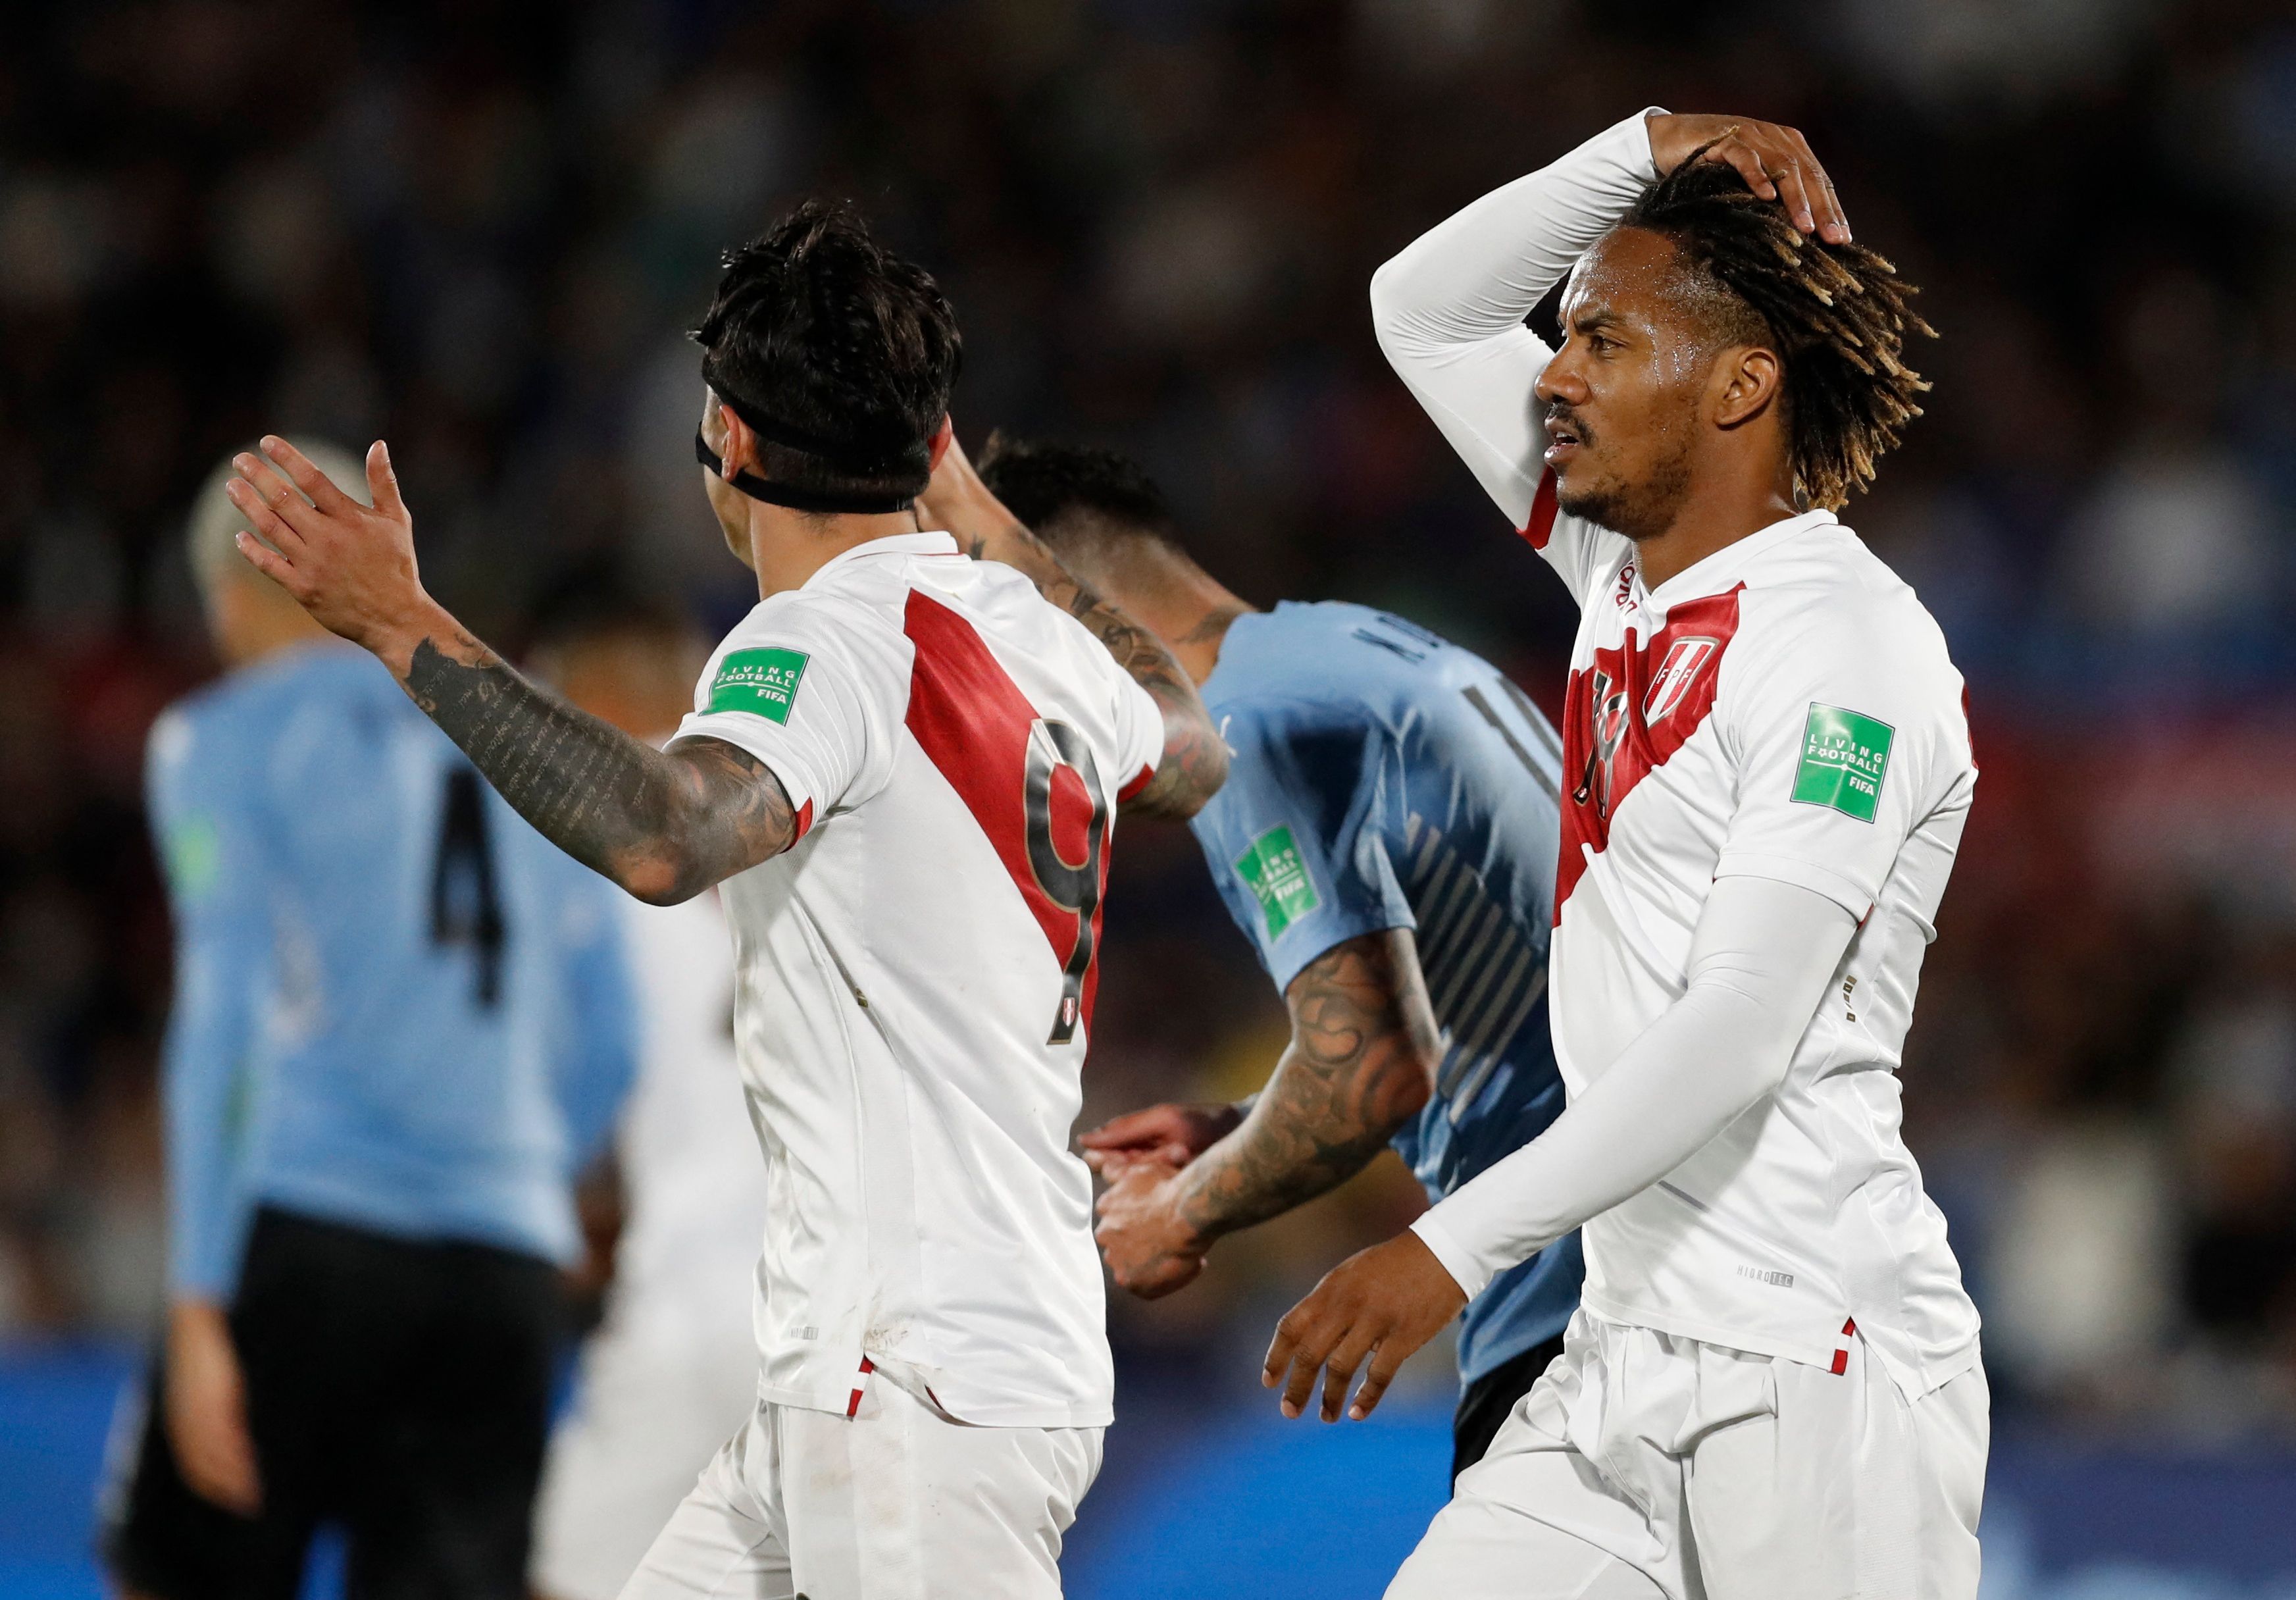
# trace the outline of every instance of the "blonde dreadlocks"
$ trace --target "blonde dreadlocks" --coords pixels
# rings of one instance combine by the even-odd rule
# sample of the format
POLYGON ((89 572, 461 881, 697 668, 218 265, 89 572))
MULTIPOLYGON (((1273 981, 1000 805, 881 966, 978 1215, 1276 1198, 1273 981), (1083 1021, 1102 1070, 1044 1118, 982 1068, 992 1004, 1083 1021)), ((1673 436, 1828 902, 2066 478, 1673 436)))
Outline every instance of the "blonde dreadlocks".
POLYGON ((1853 489, 1870 487, 1881 456, 1899 443, 1903 426, 1922 412, 1915 397, 1931 387, 1902 357, 1908 335, 1937 336, 1909 303, 1917 291, 1886 258, 1858 243, 1832 244, 1801 234, 1782 204, 1753 195, 1734 168, 1702 160, 1702 148, 1646 192, 1621 224, 1660 234, 1675 243, 1690 272, 1719 294, 1723 330, 1735 341, 1763 342, 1776 351, 1784 367, 1788 429, 1798 487, 1808 505, 1838 510, 1853 489))

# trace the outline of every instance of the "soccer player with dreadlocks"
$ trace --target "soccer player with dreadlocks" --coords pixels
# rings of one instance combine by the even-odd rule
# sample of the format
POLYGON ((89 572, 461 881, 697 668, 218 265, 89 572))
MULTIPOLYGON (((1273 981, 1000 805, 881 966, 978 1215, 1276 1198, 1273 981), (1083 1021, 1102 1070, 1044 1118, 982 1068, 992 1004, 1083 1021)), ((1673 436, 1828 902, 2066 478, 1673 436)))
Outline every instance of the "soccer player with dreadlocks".
POLYGON ((1640 114, 1438 226, 1380 270, 1371 297, 1382 348, 1450 442, 1582 606, 1569 685, 1550 1017, 1569 1106, 1544 1133, 1435 1205, 1410 1231, 1340 1266, 1280 1324, 1265 1373, 1296 1415, 1322 1373, 1327 1420, 1368 1358, 1350 1415, 1367 1414, 1399 1364, 1497 1273, 1583 1224, 1586 1284, 1562 1354, 1514 1409, 1393 1583, 1390 1596, 1536 1600, 1967 1599, 1975 1593, 1988 1407, 1975 1312, 1900 1129, 1898 1066, 1919 972, 1975 783, 1960 680, 1933 619, 1835 515, 1919 409, 1908 343, 1928 332, 1891 264, 1853 241, 1832 189, 1799 133, 1751 120, 1640 114), (1549 350, 1524 319, 1565 275, 1560 349, 1549 350))

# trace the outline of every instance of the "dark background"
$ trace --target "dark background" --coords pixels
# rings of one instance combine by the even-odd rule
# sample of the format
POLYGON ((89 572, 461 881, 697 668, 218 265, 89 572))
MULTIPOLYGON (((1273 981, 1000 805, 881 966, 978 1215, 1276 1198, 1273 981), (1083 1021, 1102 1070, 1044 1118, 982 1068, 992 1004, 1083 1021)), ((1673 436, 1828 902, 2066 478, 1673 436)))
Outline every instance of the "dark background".
MULTIPOLYGON (((168 932, 141 815, 142 738, 157 710, 212 671, 180 547, 185 500, 220 456, 264 429, 391 442, 434 592, 506 645, 552 582, 606 554, 720 628, 755 594, 718 546, 686 447, 700 383, 689 343, 719 252, 808 193, 849 198, 952 293, 968 340, 956 422, 1119 445, 1161 477, 1207 564, 1252 600, 1342 596, 1390 607, 1491 655, 1551 706, 1569 644, 1569 608, 1379 359, 1364 298, 1376 264, 1440 216, 1644 105, 1740 112, 1800 126, 1834 176, 1857 231, 1926 287, 1932 406, 1848 519, 1922 593, 1970 678, 1981 782, 1905 1066, 1908 1131, 1980 1301, 2002 1426, 2210 1448, 2296 1435, 2296 23, 2284 5, 2157 0, 1848 0, 1730 6, 1527 0, 1093 0, 343 5, 167 1, 11 8, 0 29, 0 1332, 23 1348, 143 1337, 159 1304, 162 1231, 153 1061, 168 993, 168 932)), ((1273 1063, 1282 1013, 1182 832, 1128 828, 1117 855, 1088 1116, 1177 1094, 1242 1092, 1273 1063)), ((1413 1188, 1393 1169, 1222 1251, 1206 1283, 1156 1308, 1114 1308, 1129 1394, 1215 1411, 1242 1399, 1273 1317, 1337 1257, 1410 1215, 1413 1188)), ((1430 1403, 1449 1381, 1439 1354, 1415 1364, 1430 1403)))

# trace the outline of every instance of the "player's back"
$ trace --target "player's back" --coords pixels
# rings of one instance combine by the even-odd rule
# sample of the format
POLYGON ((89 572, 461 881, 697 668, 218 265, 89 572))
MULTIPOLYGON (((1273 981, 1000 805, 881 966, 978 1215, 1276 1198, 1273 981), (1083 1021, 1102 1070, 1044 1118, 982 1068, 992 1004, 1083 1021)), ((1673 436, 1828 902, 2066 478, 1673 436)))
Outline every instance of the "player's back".
POLYGON ((768 1227, 758 1309, 765 1399, 843 1411, 865 1360, 964 1421, 1025 1426, 1096 1426, 1110 1420, 1111 1383, 1086 1169, 1068 1149, 1096 978, 1095 951, 1109 835, 1120 794, 1151 773, 1163 746, 1158 708, 1086 630, 1009 569, 966 561, 945 533, 876 539, 833 559, 801 588, 770 596, 718 648, 680 734, 721 737, 757 755, 781 780, 803 828, 791 849, 725 885, 737 953, 737 1043, 768 1165, 768 1227))
MULTIPOLYGON (((1447 1193, 1542 1133, 1564 1104, 1543 1006, 1557 845, 1561 743, 1543 715, 1489 662, 1402 619, 1351 603, 1288 603, 1232 622, 1203 698, 1234 752, 1228 783, 1193 823, 1222 891, 1281 989, 1333 944, 1378 928, 1411 927, 1445 1052, 1431 1103, 1393 1141, 1434 1198, 1447 1193)), ((1577 1302, 1579 1271, 1575 1237, 1509 1274, 1471 1309, 1460 1353, 1469 1378, 1557 1333, 1577 1302)))
MULTIPOLYGON (((483 785, 461 756, 365 653, 327 644, 294 648, 237 673, 174 708, 153 731, 151 777, 179 915, 179 985, 245 986, 250 1007, 247 1058, 234 1095, 240 1197, 410 1236, 466 1238, 562 1258, 578 1243, 566 1188, 570 1141, 608 1112, 627 1064, 625 982, 608 887, 553 850, 483 785)), ((177 1040, 186 1071, 198 1041, 177 1040)))

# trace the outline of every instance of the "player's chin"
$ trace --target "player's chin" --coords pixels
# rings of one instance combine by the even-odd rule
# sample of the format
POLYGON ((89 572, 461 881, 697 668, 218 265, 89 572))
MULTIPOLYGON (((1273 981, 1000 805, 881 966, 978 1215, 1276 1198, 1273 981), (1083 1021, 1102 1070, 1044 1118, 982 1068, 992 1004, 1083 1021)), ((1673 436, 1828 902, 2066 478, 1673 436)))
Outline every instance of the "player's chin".
POLYGON ((1556 506, 1562 513, 1608 528, 1621 503, 1621 487, 1613 477, 1595 472, 1581 460, 1556 471, 1555 482, 1556 506))

